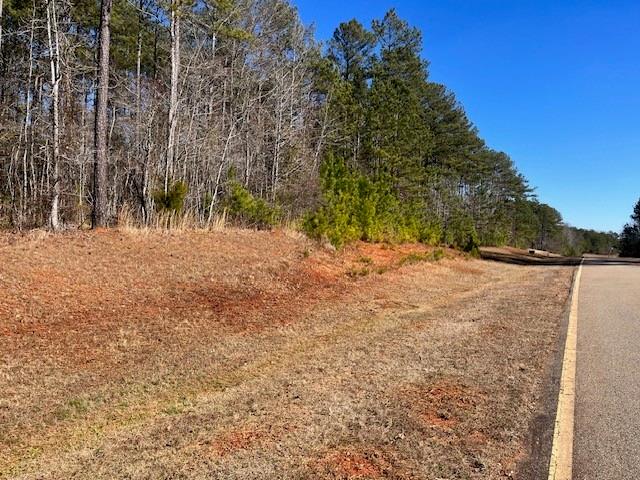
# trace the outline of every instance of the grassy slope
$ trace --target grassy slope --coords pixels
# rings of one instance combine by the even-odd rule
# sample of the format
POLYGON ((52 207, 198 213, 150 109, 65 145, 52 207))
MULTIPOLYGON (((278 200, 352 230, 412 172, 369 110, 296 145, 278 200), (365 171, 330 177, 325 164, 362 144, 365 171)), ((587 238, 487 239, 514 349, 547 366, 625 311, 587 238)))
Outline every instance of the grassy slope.
POLYGON ((17 478, 397 478, 508 478, 526 453, 526 436, 551 358, 573 271, 568 267, 522 267, 463 259, 451 252, 441 262, 425 261, 432 253, 424 247, 359 245, 338 254, 320 250, 305 240, 280 233, 229 231, 217 233, 143 234, 111 231, 60 236, 0 237, 0 477, 17 478))

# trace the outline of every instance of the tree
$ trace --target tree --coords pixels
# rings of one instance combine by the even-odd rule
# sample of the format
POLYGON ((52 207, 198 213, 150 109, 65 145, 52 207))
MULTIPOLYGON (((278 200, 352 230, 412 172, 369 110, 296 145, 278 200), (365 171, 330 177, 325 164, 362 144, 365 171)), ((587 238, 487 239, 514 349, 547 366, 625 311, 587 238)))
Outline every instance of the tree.
POLYGON ((562 228, 562 215, 555 209, 547 204, 539 203, 534 204, 534 212, 538 219, 539 227, 535 244, 538 249, 547 250, 553 249, 554 243, 557 240, 562 228))
POLYGON ((3 0, 0 0, 0 60, 1 62, 2 54, 2 30, 3 10, 3 0))
POLYGON ((373 49, 375 45, 375 37, 373 33, 365 29, 363 25, 353 18, 350 22, 341 23, 334 32, 329 44, 328 57, 337 65, 343 80, 364 88, 364 83, 370 64, 373 49))
POLYGON ((170 7, 171 56, 170 94, 168 116, 168 133, 165 170, 164 187, 165 193, 169 192, 170 172, 175 162, 176 152, 176 133, 178 118, 178 86, 180 71, 180 36, 181 14, 181 0, 172 0, 170 7))
POLYGON ((330 99, 330 111, 338 133, 333 146, 336 154, 351 160, 351 165, 355 167, 361 160, 363 134, 365 127, 367 101, 367 81, 370 75, 374 49, 376 41, 374 34, 354 19, 348 22, 340 24, 329 43, 327 58, 337 67, 340 77, 334 81, 330 99))
POLYGON ((47 14, 47 29, 50 70, 51 96, 52 120, 52 189, 51 204, 49 218, 49 225, 53 231, 60 229, 59 212, 59 206, 61 189, 60 166, 60 82, 62 78, 60 68, 60 39, 56 4, 56 0, 48 0, 46 12, 47 14))
POLYGON ((633 213, 631 216, 632 219, 635 225, 640 225, 640 200, 638 200, 634 207, 633 213))
POLYGON ((534 248, 536 245, 536 241, 540 227, 540 220, 536 214, 536 202, 529 199, 516 199, 514 206, 514 211, 512 217, 512 221, 511 244, 516 247, 525 248, 534 248))
POLYGON ((620 236, 619 245, 620 255, 624 257, 640 257, 640 200, 638 200, 634 207, 631 217, 632 221, 625 226, 620 236))
POLYGON ((96 99, 95 126, 95 142, 94 179, 94 199, 92 221, 93 227, 105 227, 107 223, 107 180, 108 158, 108 140, 107 136, 108 122, 109 57, 110 49, 110 27, 112 0, 102 0, 101 5, 98 65, 98 79, 96 99))
POLYGON ((406 202, 416 201, 420 196, 424 182, 423 160, 431 149, 433 138, 426 122, 426 114, 423 104, 426 89, 427 65, 421 58, 421 33, 401 19, 394 10, 390 10, 382 20, 373 22, 372 27, 378 41, 380 51, 379 58, 374 60, 367 116, 367 131, 366 160, 368 170, 375 175, 386 173, 391 175, 398 196, 406 202))

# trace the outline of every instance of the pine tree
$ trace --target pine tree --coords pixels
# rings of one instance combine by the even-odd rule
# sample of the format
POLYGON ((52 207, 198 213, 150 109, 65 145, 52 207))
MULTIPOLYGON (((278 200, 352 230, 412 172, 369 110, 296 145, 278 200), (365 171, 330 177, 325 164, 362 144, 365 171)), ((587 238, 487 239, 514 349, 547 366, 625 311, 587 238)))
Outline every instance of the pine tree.
POLYGON ((631 217, 632 221, 624 227, 620 238, 619 245, 620 255, 624 257, 640 257, 640 200, 638 200, 634 207, 631 217))
POLYGON ((94 189, 94 200, 92 222, 93 227, 105 227, 107 223, 107 180, 108 158, 108 143, 107 132, 108 124, 107 111, 109 80, 110 29, 112 0, 102 0, 100 26, 98 68, 98 85, 96 98, 95 131, 94 189))
POLYGON ((328 56, 337 66, 344 81, 348 82, 361 89, 366 88, 365 81, 367 77, 375 44, 375 38, 374 34, 366 29, 361 23, 354 19, 347 22, 341 23, 335 31, 329 43, 328 56))
POLYGON ((366 108, 368 96, 367 82, 370 73, 373 51, 375 44, 375 36, 356 20, 340 24, 329 43, 328 58, 336 67, 340 77, 334 80, 331 99, 331 114, 336 123, 339 132, 333 146, 334 153, 341 157, 351 160, 350 164, 352 168, 357 168, 361 160, 366 108))
POLYGON ((390 174, 398 196, 404 201, 412 202, 421 197, 425 179, 423 165, 423 161, 432 148, 433 138, 426 121, 426 113, 423 105, 426 92, 427 70, 427 63, 420 58, 422 39, 420 32, 399 18, 395 10, 390 10, 382 21, 373 21, 373 30, 378 40, 380 52, 373 66, 368 108, 366 133, 367 137, 366 160, 368 169, 373 175, 390 174))

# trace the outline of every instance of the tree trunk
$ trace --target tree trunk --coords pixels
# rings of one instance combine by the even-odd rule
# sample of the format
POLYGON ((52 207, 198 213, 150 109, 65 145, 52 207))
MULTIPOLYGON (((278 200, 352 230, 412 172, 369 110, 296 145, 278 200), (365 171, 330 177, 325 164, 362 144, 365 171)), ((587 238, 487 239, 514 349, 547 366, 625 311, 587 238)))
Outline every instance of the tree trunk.
MULTIPOLYGON (((28 201, 27 195, 28 189, 28 181, 27 160, 28 152, 27 143, 29 135, 29 128, 32 124, 31 111, 33 94, 32 91, 32 84, 34 61, 34 41, 35 21, 36 13, 34 4, 32 15, 29 48, 29 69, 26 93, 26 111, 22 134, 25 142, 23 156, 23 201, 24 207, 22 211, 23 220, 26 215, 27 210, 26 205, 28 201)), ((0 0, 0 30, 2 17, 1 19, 2 0, 0 0)), ((1 51, 0 58, 1 60, 1 51)))
POLYGON ((142 72, 141 67, 142 63, 142 42, 144 1, 139 0, 138 28, 137 41, 136 68, 136 118, 135 122, 136 162, 141 162, 142 168, 140 183, 140 198, 142 214, 142 218, 145 225, 149 223, 148 204, 147 193, 149 161, 149 155, 144 153, 142 144, 141 129, 141 120, 142 110, 141 91, 142 72))
POLYGON ((3 8, 3 0, 0 0, 0 62, 2 58, 2 28, 3 8))
POLYGON ((108 155, 107 135, 108 125, 108 99, 109 77, 110 29, 110 20, 112 4, 112 0, 101 0, 101 12, 98 66, 98 79, 96 101, 94 141, 95 146, 94 169, 94 199, 92 221, 93 228, 107 226, 107 177, 108 155))
POLYGON ((60 158, 60 123, 59 112, 60 102, 59 98, 60 70, 60 59, 59 38, 57 20, 56 5, 55 0, 50 0, 47 6, 47 27, 52 93, 52 140, 53 144, 52 161, 52 197, 50 209, 49 224, 52 230, 56 231, 60 229, 59 218, 60 178, 60 168, 59 164, 60 158))
POLYGON ((178 108, 178 90, 180 57, 180 18, 178 9, 179 7, 177 0, 173 0, 171 6, 171 80, 170 103, 168 116, 169 126, 168 138, 165 167, 164 192, 168 192, 170 172, 175 161, 176 141, 176 132, 178 108))
POLYGON ((144 7, 143 0, 140 0, 138 6, 139 10, 138 21, 137 46, 136 63, 136 111, 135 132, 136 152, 139 160, 142 151, 141 144, 141 135, 140 131, 141 127, 141 69, 142 47, 142 31, 143 27, 142 22, 143 22, 142 13, 144 7))

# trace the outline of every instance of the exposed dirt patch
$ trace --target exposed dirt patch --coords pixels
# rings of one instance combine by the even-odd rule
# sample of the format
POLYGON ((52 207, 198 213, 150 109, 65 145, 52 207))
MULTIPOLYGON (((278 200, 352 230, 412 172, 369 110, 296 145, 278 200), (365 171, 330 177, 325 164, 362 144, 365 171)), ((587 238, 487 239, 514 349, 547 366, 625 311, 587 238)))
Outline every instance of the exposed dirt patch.
POLYGON ((347 480, 356 479, 379 479, 386 478, 392 469, 389 463, 381 452, 373 450, 364 452, 356 451, 345 450, 330 453, 316 464, 317 471, 318 475, 347 480))
POLYGON ((222 437, 215 440, 212 446, 212 450, 218 455, 223 456, 241 449, 246 449, 257 444, 261 440, 266 436, 265 432, 246 430, 241 430, 228 433, 222 437))
POLYGON ((335 464, 338 475, 348 478, 379 478, 383 475, 381 469, 366 458, 360 455, 350 454, 344 454, 338 456, 333 460, 335 464))
MULTIPOLYGON (((469 413, 477 408, 481 402, 486 401, 486 395, 451 379, 438 381, 431 385, 410 386, 402 390, 400 396, 427 426, 433 427, 445 431, 450 431, 460 423, 469 413)), ((476 439, 479 432, 472 433, 476 439)))

